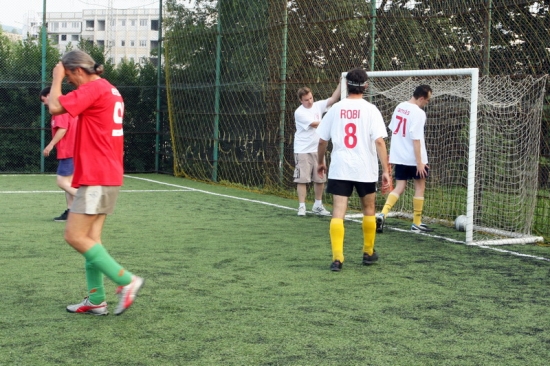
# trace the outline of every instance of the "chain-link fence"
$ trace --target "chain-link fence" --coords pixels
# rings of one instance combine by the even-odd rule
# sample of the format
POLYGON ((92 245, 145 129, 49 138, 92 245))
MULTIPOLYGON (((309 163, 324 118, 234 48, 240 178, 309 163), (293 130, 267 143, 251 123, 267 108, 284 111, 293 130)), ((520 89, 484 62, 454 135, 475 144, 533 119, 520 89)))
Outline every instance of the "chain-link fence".
MULTIPOLYGON (((159 20, 158 1, 155 9, 91 9, 80 12, 46 13, 46 17, 38 20, 21 41, 9 39, 6 34, 0 33, 0 129, 2 138, 0 142, 0 173, 55 173, 57 166, 55 152, 46 158, 41 153, 52 138, 49 113, 41 104, 39 93, 43 87, 49 85, 53 68, 65 51, 76 48, 82 49, 91 54, 95 61, 106 66, 103 76, 119 89, 125 101, 124 133, 125 137, 125 172, 172 172, 172 158, 164 82, 164 72, 159 72, 157 67, 159 20), (46 31, 47 36, 43 38, 42 31, 46 31)), ((63 92, 69 91, 71 86, 66 84, 63 92)))
MULTIPOLYGON (((340 73, 360 65, 368 70, 394 70, 478 68, 485 77, 508 75, 515 79, 544 75, 548 72, 550 41, 548 34, 548 1, 459 0, 455 1, 361 0, 273 0, 255 1, 243 0, 195 1, 192 8, 186 1, 166 0, 165 49, 168 74, 167 85, 174 152, 175 174, 206 180, 224 182, 292 194, 294 111, 300 105, 295 93, 300 86, 311 86, 317 100, 329 97, 337 84, 340 73)), ((543 132, 541 140, 540 189, 534 231, 550 237, 547 193, 549 148, 548 139, 550 120, 546 101, 543 116, 543 132)))

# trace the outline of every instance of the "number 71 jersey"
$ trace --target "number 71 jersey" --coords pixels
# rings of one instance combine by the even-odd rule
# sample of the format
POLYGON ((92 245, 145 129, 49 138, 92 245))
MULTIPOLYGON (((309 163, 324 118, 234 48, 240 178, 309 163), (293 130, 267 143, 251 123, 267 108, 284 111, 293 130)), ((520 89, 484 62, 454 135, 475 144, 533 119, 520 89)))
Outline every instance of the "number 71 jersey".
POLYGON ((316 130, 320 138, 327 141, 332 140, 333 149, 332 150, 328 178, 333 179, 361 182, 377 182, 379 178, 378 161, 375 139, 387 137, 387 131, 380 111, 372 104, 363 99, 353 99, 347 98, 334 104, 324 117, 316 130))
POLYGON ((399 104, 395 109, 390 122, 389 128, 392 132, 391 139, 390 154, 390 163, 411 166, 417 166, 414 150, 413 140, 419 140, 421 145, 421 159, 424 164, 428 164, 428 158, 425 144, 424 131, 426 116, 425 112, 417 105, 407 101, 399 104))

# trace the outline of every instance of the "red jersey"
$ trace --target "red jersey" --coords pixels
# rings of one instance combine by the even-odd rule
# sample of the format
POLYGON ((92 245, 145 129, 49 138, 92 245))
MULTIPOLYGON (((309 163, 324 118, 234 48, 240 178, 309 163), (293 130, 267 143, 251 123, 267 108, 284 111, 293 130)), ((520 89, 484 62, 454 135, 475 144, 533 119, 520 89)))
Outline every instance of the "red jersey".
POLYGON ((73 117, 79 116, 76 135, 74 161, 74 171, 72 186, 77 188, 82 185, 121 186, 123 182, 123 125, 124 103, 119 91, 105 79, 101 78, 79 86, 78 89, 59 97, 59 101, 65 110, 73 117))
POLYGON ((73 118, 67 113, 61 115, 53 116, 51 120, 52 138, 60 128, 66 130, 66 132, 62 139, 58 141, 56 145, 57 159, 61 159, 72 158, 74 155, 74 149, 76 133, 77 124, 78 118, 73 118))

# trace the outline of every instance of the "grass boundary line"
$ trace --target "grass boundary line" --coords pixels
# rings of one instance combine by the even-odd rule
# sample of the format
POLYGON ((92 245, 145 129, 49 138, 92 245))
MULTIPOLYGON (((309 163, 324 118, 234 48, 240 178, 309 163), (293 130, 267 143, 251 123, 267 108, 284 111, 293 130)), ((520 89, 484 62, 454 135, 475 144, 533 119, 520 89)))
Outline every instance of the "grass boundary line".
MULTIPOLYGON (((124 177, 170 186, 180 188, 188 188, 189 190, 212 195, 222 197, 255 203, 296 211, 296 209, 263 201, 255 200, 212 192, 174 184, 140 177, 136 177, 128 175, 124 177)), ((469 245, 498 252, 520 257, 528 258, 550 262, 549 258, 520 253, 484 245, 469 245)), ((465 245, 465 242, 432 234, 422 233, 412 233, 415 235, 423 235, 438 239, 442 239, 453 243, 465 245)), ((407 230, 396 228, 389 228, 392 230, 404 232, 411 232, 407 230)), ((361 220, 351 219, 346 219, 346 220, 358 223, 362 222, 361 220)))

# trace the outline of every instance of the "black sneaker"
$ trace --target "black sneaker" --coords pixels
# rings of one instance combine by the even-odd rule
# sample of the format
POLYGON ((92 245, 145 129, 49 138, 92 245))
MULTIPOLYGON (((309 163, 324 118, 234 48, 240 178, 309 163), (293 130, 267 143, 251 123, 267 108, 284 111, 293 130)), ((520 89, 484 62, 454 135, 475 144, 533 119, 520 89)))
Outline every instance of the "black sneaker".
POLYGON ((362 260, 363 265, 370 265, 375 263, 378 259, 379 257, 375 250, 372 255, 368 255, 367 253, 364 253, 363 258, 363 262, 362 260))
POLYGON ((423 232, 433 232, 434 230, 426 225, 422 223, 419 225, 412 224, 411 229, 412 232, 418 232, 416 233, 423 232))
POLYGON ((55 217, 53 220, 56 222, 65 222, 67 219, 69 211, 69 209, 65 210, 59 217, 55 217))
POLYGON ((383 213, 381 213, 376 215, 376 232, 379 233, 383 233, 385 221, 385 217, 383 213))
POLYGON ((342 263, 338 260, 337 260, 331 263, 330 270, 333 271, 340 271, 342 268, 342 263))

